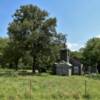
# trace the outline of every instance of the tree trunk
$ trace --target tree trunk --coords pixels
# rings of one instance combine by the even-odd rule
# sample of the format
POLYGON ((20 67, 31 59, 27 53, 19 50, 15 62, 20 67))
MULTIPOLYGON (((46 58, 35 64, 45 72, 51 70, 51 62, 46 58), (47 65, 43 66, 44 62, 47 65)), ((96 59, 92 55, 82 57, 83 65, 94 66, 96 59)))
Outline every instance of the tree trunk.
POLYGON ((40 74, 41 73, 41 69, 39 65, 37 65, 38 67, 38 73, 40 74))
POLYGON ((33 59, 32 68, 32 73, 35 74, 36 64, 36 57, 35 56, 31 59, 33 59))
POLYGON ((17 72, 18 68, 18 59, 16 59, 15 64, 15 69, 17 72))
POLYGON ((98 72, 100 75, 100 64, 97 65, 98 72))
POLYGON ((9 63, 9 68, 12 69, 13 68, 13 64, 11 63, 9 63))

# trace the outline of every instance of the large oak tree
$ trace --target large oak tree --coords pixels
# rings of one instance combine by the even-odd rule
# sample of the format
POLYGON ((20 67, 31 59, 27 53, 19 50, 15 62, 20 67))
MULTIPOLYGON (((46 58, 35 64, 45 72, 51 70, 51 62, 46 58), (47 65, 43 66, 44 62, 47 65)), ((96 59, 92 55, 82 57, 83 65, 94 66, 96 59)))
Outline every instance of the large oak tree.
POLYGON ((40 62, 44 63, 49 60, 50 61, 49 59, 52 58, 52 50, 54 49, 51 49, 52 40, 57 36, 56 33, 56 18, 53 18, 49 17, 48 13, 44 10, 43 10, 36 6, 32 5, 23 5, 25 6, 21 6, 18 10, 17 9, 13 17, 13 21, 9 24, 8 31, 8 35, 10 39, 10 43, 14 50, 13 51, 13 58, 16 65, 16 70, 18 65, 19 59, 23 56, 24 56, 26 51, 29 51, 31 56, 33 60, 32 61, 32 70, 34 74, 35 70, 35 69, 40 68, 39 63, 41 64, 40 62), (45 61, 44 59, 45 57, 45 61))

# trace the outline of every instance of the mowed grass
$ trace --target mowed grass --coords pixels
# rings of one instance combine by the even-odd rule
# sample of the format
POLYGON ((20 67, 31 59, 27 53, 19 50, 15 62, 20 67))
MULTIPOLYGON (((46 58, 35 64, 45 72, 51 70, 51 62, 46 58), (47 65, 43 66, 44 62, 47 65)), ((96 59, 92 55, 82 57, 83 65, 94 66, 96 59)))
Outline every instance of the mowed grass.
POLYGON ((40 76, 32 75, 23 75, 25 76, 14 74, 16 73, 11 74, 9 71, 9 74, 6 74, 6 72, 3 76, 1 73, 0 80, 0 100, 100 100, 100 77, 95 78, 96 76, 94 78, 90 77, 82 76, 69 76, 71 77, 63 76, 56 76, 44 74, 40 76), (85 79, 87 82, 87 89, 86 93, 87 95, 85 97, 85 79))

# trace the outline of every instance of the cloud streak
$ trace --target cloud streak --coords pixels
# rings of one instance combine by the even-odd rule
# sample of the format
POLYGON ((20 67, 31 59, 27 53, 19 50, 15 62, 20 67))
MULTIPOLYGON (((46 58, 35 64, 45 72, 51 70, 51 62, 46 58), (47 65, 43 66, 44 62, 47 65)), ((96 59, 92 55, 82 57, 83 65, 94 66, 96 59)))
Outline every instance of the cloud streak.
POLYGON ((95 37, 100 38, 100 34, 99 34, 95 37))
POLYGON ((83 45, 78 43, 74 43, 68 42, 68 48, 73 51, 78 51, 80 48, 85 47, 83 45))

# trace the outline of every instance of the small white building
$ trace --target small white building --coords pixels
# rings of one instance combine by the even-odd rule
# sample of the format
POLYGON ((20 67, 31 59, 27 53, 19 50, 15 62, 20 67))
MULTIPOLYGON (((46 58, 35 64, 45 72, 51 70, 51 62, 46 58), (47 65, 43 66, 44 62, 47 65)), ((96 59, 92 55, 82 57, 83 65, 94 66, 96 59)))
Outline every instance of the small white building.
POLYGON ((72 73, 72 67, 70 66, 73 66, 69 63, 62 61, 64 62, 56 63, 54 65, 54 70, 55 68, 54 73, 57 75, 66 75, 70 76, 72 73))

